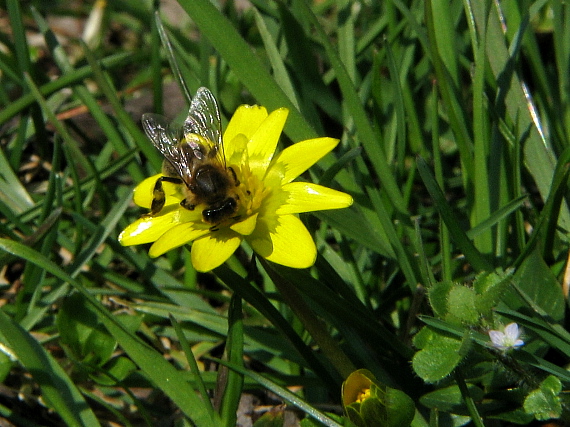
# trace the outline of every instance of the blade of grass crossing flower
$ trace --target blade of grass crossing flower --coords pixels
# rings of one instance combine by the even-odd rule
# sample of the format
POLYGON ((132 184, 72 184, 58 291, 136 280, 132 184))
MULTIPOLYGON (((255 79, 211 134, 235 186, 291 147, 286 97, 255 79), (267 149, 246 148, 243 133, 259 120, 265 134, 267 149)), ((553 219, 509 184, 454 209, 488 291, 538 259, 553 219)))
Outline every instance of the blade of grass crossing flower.
POLYGON ((0 249, 40 266, 53 275, 70 284, 88 300, 96 308, 99 319, 120 344, 123 349, 147 377, 171 399, 181 410, 187 416, 198 426, 213 427, 220 425, 216 420, 211 419, 203 404, 196 394, 189 390, 187 381, 164 357, 145 343, 138 337, 127 330, 89 291, 53 262, 34 250, 16 242, 0 238, 0 249))
POLYGON ((325 186, 330 186, 335 176, 342 170, 351 162, 355 159, 361 156, 362 151, 362 147, 356 147, 351 149, 344 154, 334 163, 328 168, 324 172, 319 179, 318 184, 325 186))
MULTIPOLYGON (((231 299, 228 314, 228 329, 225 353, 225 357, 232 365, 243 367, 243 351, 244 339, 242 306, 241 299, 238 295, 234 294, 231 299)), ((220 415, 223 425, 228 427, 232 427, 236 425, 236 417, 243 386, 243 374, 234 370, 230 370, 227 375, 220 408, 220 415)), ((219 370, 229 369, 224 367, 219 370)))
POLYGON ((477 271, 488 271, 492 270, 492 266, 475 247, 464 231, 462 230, 459 222, 449 206, 442 191, 432 176, 426 163, 420 156, 417 160, 418 170, 427 189, 434 201, 435 206, 438 210, 455 243, 475 269, 477 271))
POLYGON ((112 250, 123 258, 128 263, 138 270, 148 272, 146 275, 147 283, 152 286, 169 300, 178 306, 191 308, 199 311, 208 312, 213 310, 209 304, 197 294, 188 291, 185 285, 176 279, 165 270, 157 267, 154 262, 145 254, 139 254, 123 246, 117 240, 111 239, 105 242, 111 246, 112 250))
POLYGON ((59 415, 67 426, 100 426, 99 422, 80 392, 71 379, 53 357, 26 331, 9 317, 4 311, 0 311, 0 327, 3 336, 12 351, 17 355, 18 359, 38 383, 42 390, 42 395, 47 405, 59 415))
POLYGON ((320 41, 324 47, 328 57, 335 71, 348 111, 350 111, 360 138, 360 141, 367 152, 376 173, 379 177, 385 190, 398 211, 406 214, 406 207, 403 198, 381 146, 377 143, 377 139, 360 100, 352 81, 343 64, 316 17, 308 5, 305 1, 300 1, 301 8, 316 30, 320 41))
POLYGON ((289 99, 254 53, 232 25, 215 7, 209 0, 180 0, 179 3, 190 16, 204 34, 228 64, 239 79, 262 104, 267 106, 270 111, 282 107, 289 108, 290 112, 285 130, 288 136, 295 141, 313 138, 317 136, 315 132, 289 99))

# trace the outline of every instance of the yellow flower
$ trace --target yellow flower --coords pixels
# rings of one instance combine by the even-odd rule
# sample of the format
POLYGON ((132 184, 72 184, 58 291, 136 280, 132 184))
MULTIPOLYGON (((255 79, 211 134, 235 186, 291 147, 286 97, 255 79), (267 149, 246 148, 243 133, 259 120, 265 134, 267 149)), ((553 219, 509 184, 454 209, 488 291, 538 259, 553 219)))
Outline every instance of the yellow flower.
MULTIPOLYGON (((320 210, 344 208, 353 204, 350 195, 316 184, 292 181, 334 148, 338 144, 338 140, 326 137, 307 140, 297 143, 276 154, 275 150, 289 111, 283 107, 269 114, 263 106, 240 106, 231 119, 223 136, 224 150, 227 166, 232 168, 240 185, 235 189, 238 197, 238 208, 235 216, 215 226, 204 221, 202 215, 203 205, 191 211, 179 205, 185 196, 180 185, 162 181, 166 199, 164 206, 157 214, 143 216, 127 227, 119 236, 119 241, 126 246, 154 242, 149 251, 150 257, 156 257, 172 249, 192 242, 191 259, 194 266, 198 271, 210 271, 228 260, 244 239, 255 252, 270 261, 294 268, 307 268, 314 264, 316 257, 316 247, 310 234, 296 214, 320 210)), ((155 184, 161 173, 143 181, 134 189, 134 200, 137 205, 150 209, 155 184)))

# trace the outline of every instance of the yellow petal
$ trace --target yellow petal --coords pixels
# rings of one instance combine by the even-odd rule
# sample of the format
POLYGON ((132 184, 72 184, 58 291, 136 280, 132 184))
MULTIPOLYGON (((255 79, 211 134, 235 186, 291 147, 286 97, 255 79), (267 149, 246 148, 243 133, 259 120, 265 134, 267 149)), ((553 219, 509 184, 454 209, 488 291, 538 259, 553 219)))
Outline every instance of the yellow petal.
POLYGON ((160 215, 154 216, 143 216, 125 228, 120 234, 118 239, 121 244, 125 246, 135 245, 153 242, 163 235, 168 230, 180 223, 180 208, 174 207, 169 207, 162 210, 160 215))
POLYGON ((292 182, 281 187, 281 191, 287 195, 286 201, 277 209, 276 214, 279 215, 333 209, 345 208, 351 205, 353 201, 351 196, 345 193, 328 188, 320 185, 303 182, 292 182))
POLYGON ((231 225, 230 229, 242 235, 250 235, 254 230, 256 226, 257 221, 258 213, 256 213, 248 217, 244 220, 231 225))
POLYGON ((246 239, 257 253, 270 261, 283 265, 295 268, 307 268, 313 265, 316 259, 316 247, 310 234, 301 221, 295 215, 282 215, 277 217, 275 225, 272 225, 262 219, 258 220, 258 225, 254 233, 246 239))
MULTIPOLYGON (((164 175, 160 174, 153 175, 155 176, 147 178, 135 187, 133 194, 133 201, 139 206, 150 209, 151 203, 153 199, 153 192, 157 179, 164 175)), ((171 205, 180 203, 180 202, 184 196, 181 192, 181 186, 179 185, 167 182, 163 182, 162 185, 166 196, 165 207, 171 205)))
POLYGON ((272 158, 288 115, 288 110, 285 108, 279 108, 271 113, 261 124, 255 133, 250 139, 248 144, 249 162, 252 172, 262 179, 272 159, 272 158))
POLYGON ((227 126, 223 136, 225 153, 228 160, 232 156, 234 149, 232 141, 239 134, 244 134, 248 141, 254 134, 261 124, 268 116, 267 110, 263 107, 255 105, 254 106, 242 105, 236 110, 227 126))
POLYGON ((322 137, 299 142, 288 147, 281 152, 276 157, 270 167, 268 174, 279 174, 281 184, 290 182, 314 164, 337 146, 339 140, 327 137, 322 137))
POLYGON ((192 241, 209 233, 210 233, 209 226, 198 224, 191 222, 185 222, 171 228, 163 234, 155 242, 149 249, 149 256, 153 257, 157 257, 172 249, 176 248, 192 241))
POLYGON ((347 379, 344 382, 342 386, 342 396, 343 404, 345 407, 357 401, 359 395, 365 390, 369 390, 373 382, 370 378, 375 378, 373 374, 369 371, 364 369, 360 369, 351 373, 347 379))
POLYGON ((193 242, 191 252, 191 257, 192 263, 195 269, 200 272, 204 272, 209 271, 217 267, 227 260, 235 251, 239 246, 242 240, 239 235, 227 229, 222 229, 211 233, 193 242))
POLYGON ((248 139, 244 134, 238 134, 233 138, 231 146, 231 150, 228 150, 224 147, 226 157, 228 166, 232 166, 237 169, 239 169, 238 165, 243 165, 249 162, 248 155, 247 151, 248 139))

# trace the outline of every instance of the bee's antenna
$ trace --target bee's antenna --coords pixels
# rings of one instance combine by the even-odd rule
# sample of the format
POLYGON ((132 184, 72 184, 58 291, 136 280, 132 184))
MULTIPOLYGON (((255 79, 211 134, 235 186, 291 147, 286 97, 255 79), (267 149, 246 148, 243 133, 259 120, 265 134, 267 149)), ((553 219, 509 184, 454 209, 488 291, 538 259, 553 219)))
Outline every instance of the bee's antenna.
POLYGON ((175 78, 182 90, 187 100, 189 105, 192 99, 192 98, 184 81, 177 61, 174 55, 174 52, 171 44, 165 29, 160 18, 160 16, 157 9, 155 12, 155 20, 161 41, 163 45, 166 50, 169 63, 172 71, 175 78))

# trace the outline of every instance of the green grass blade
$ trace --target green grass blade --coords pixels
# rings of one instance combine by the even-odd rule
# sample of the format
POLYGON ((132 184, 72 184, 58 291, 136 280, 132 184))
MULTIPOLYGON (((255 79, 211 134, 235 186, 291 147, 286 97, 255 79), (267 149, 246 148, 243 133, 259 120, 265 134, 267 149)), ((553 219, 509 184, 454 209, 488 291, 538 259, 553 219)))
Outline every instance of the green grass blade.
MULTIPOLYGON (((225 357, 232 365, 243 366, 244 330, 241 297, 234 294, 230 302, 228 317, 228 329, 225 353, 225 357)), ((240 399, 243 389, 243 375, 237 371, 230 370, 227 374, 224 387, 220 411, 220 417, 222 420, 222 424, 228 427, 232 427, 236 425, 238 408, 240 399)), ((221 369, 228 369, 226 367, 221 369)))
POLYGON ((211 403, 211 400, 202 377, 199 370, 196 360, 189 343, 185 336, 179 323, 174 316, 170 313, 170 320, 176 332, 177 337, 186 356, 191 372, 195 378, 196 385, 206 409, 213 420, 215 416, 214 408, 211 403))
MULTIPOLYGON (((534 121, 529 108, 529 100, 522 83, 513 69, 513 59, 507 48, 498 11, 495 4, 487 16, 482 9, 484 2, 471 1, 478 28, 486 28, 487 54, 489 65, 502 93, 505 112, 512 122, 517 122, 517 136, 525 138, 524 145, 524 159, 525 165, 532 175, 544 201, 548 197, 556 161, 555 154, 552 149, 550 142, 542 137, 534 121), (482 25, 481 19, 487 19, 487 25, 482 25)), ((565 229, 570 229, 570 212, 567 207, 563 206, 560 216, 561 223, 565 229)))
POLYGON ((255 8, 253 11, 256 24, 261 36, 273 69, 275 80, 298 110, 300 110, 298 101, 294 87, 285 65, 274 40, 262 16, 255 8))
MULTIPOLYGON (((473 111, 474 147, 474 182, 477 184, 472 187, 474 188, 472 223, 477 224, 490 216, 491 206, 491 188, 499 189, 499 185, 491 186, 489 171, 489 160, 490 150, 489 146, 490 136, 489 123, 486 114, 486 108, 484 96, 484 91, 486 64, 485 51, 486 43, 484 34, 482 34, 478 42, 475 65, 475 70, 473 80, 473 111)), ((488 231, 474 238, 474 244, 477 249, 484 254, 490 254, 493 250, 493 243, 491 230, 488 231)))
POLYGON ((310 347, 308 347, 295 331, 291 325, 271 303, 268 299, 255 288, 246 281, 224 265, 216 268, 216 274, 224 283, 258 310, 288 339, 308 365, 319 377, 325 383, 330 387, 335 387, 336 382, 333 378, 332 374, 328 372, 319 359, 315 356, 310 347))
POLYGON ((306 403, 305 401, 287 389, 282 387, 258 374, 245 369, 241 366, 232 364, 221 360, 216 360, 220 363, 241 374, 250 378, 268 390, 274 393, 311 417, 328 427, 340 427, 342 426, 330 418, 320 411, 306 403))
POLYGON ((374 166, 374 170, 381 180, 384 189, 388 194, 396 209, 403 213, 407 212, 405 203, 398 185, 391 171, 390 166, 373 130, 353 83, 345 67, 314 14, 305 1, 300 2, 304 13, 308 18, 316 30, 319 37, 319 40, 324 47, 329 60, 334 69, 343 95, 346 108, 351 114, 358 132, 360 141, 368 154, 370 160, 374 166))
POLYGON ((442 191, 432 176, 425 161, 421 158, 418 158, 417 165, 421 176, 427 189, 434 201, 436 207, 449 231, 452 238, 468 260, 477 271, 490 271, 494 268, 475 247, 473 243, 462 229, 458 220, 450 208, 442 191))
POLYGON ((271 110, 283 107, 289 108, 290 112, 286 126, 285 131, 290 138, 295 141, 312 138, 317 136, 315 132, 283 91, 277 84, 267 70, 231 24, 215 7, 209 0, 180 0, 180 4, 191 17, 203 33, 232 69, 243 84, 247 87, 257 100, 271 110))
POLYGON ((69 283, 89 301, 96 309, 100 320, 119 343, 123 349, 153 383, 172 399, 181 410, 199 426, 213 427, 220 425, 211 419, 199 397, 190 389, 188 383, 172 365, 160 354, 126 329, 90 292, 54 263, 37 252, 19 243, 0 238, 0 249, 40 266, 53 275, 69 283))
POLYGON ((458 87, 453 84, 453 80, 439 52, 440 47, 438 41, 451 44, 452 40, 445 41, 438 40, 437 31, 438 23, 435 21, 433 3, 431 0, 426 0, 425 5, 426 23, 428 30, 429 42, 428 47, 435 72, 439 89, 446 112, 449 118, 449 124, 453 131, 453 135, 459 151, 463 170, 463 178, 464 184, 470 183, 474 178, 473 151, 473 143, 470 130, 468 125, 470 122, 463 105, 463 101, 460 96, 458 87))
MULTIPOLYGON (((42 96, 47 97, 56 92, 64 88, 72 86, 93 74, 90 66, 84 66, 63 75, 56 80, 42 85, 39 89, 42 96)), ((27 93, 19 97, 3 108, 0 112, 0 125, 4 124, 10 119, 28 107, 35 102, 35 96, 31 93, 27 93)), ((113 69, 117 67, 123 67, 141 57, 130 53, 121 52, 99 60, 102 66, 108 69, 113 69)))
POLYGON ((42 389, 42 395, 49 407, 59 414, 67 426, 100 426, 99 421, 71 379, 53 357, 26 331, 5 313, 0 310, 0 327, 3 336, 9 346, 22 364, 34 378, 42 389))

